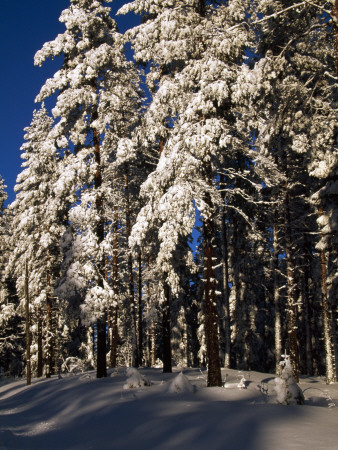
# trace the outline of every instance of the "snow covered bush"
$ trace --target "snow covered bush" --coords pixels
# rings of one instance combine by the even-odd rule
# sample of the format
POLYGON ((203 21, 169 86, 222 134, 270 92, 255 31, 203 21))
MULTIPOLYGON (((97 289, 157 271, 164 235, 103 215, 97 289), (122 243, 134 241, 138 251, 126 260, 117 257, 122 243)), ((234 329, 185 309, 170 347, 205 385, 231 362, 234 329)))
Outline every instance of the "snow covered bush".
POLYGON ((188 378, 181 372, 171 381, 169 387, 168 392, 176 394, 181 393, 192 393, 193 391, 193 386, 190 382, 188 378))
POLYGON ((140 374, 138 370, 132 367, 128 367, 126 373, 127 377, 126 384, 124 384, 123 389, 131 389, 140 387, 145 386, 149 386, 152 384, 150 380, 145 377, 144 375, 140 374))
POLYGON ((290 405, 294 404, 303 405, 304 403, 304 396, 302 391, 298 385, 293 375, 291 364, 289 356, 285 355, 285 360, 280 363, 283 368, 282 372, 281 377, 275 378, 275 391, 277 395, 276 401, 280 404, 286 405, 290 405))
POLYGON ((68 357, 63 363, 61 368, 63 372, 74 373, 83 373, 86 368, 84 361, 77 357, 68 357))
POLYGON ((153 366, 154 368, 158 368, 162 369, 163 367, 163 363, 161 359, 157 358, 154 365, 153 366))

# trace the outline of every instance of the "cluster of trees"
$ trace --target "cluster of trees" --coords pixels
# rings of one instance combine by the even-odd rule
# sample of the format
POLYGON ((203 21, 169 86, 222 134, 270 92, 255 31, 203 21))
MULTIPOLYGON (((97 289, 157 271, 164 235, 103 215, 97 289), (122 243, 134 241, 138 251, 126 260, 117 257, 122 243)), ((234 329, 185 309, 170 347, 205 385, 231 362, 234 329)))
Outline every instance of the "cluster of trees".
POLYGON ((15 201, 4 209, 5 185, 0 179, 1 284, 0 289, 0 365, 3 372, 19 375, 24 372, 49 376, 60 369, 68 357, 80 358, 85 365, 96 367, 98 377, 105 377, 109 365, 157 365, 160 358, 164 371, 170 372, 173 364, 188 366, 208 364, 208 386, 221 385, 221 367, 278 372, 282 352, 289 353, 295 377, 300 373, 325 374, 329 383, 336 380, 337 339, 338 171, 337 126, 338 91, 338 0, 136 0, 123 6, 117 14, 134 13, 140 17, 139 24, 121 35, 104 0, 70 0, 70 5, 60 16, 66 30, 36 53, 35 64, 40 66, 47 59, 62 56, 61 68, 43 86, 36 100, 42 106, 35 110, 22 147, 23 169, 17 180, 15 201), (55 104, 51 117, 43 102, 47 99, 55 104), (133 49, 133 61, 126 58, 126 43, 133 49))

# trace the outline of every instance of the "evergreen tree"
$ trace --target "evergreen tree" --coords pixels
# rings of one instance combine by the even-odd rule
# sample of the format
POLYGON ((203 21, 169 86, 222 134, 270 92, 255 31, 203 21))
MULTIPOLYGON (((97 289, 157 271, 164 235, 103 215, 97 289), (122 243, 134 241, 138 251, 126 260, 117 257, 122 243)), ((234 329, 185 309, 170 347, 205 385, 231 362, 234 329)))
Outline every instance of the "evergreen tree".
POLYGON ((106 257, 114 257, 116 250, 114 237, 116 220, 112 211, 118 211, 119 205, 116 200, 118 189, 113 180, 114 172, 109 168, 118 139, 126 136, 133 126, 137 112, 139 94, 136 76, 124 55, 123 44, 114 21, 109 15, 110 8, 103 6, 103 0, 71 0, 70 7, 62 12, 60 21, 65 23, 66 31, 51 42, 45 44, 35 57, 35 63, 41 65, 45 59, 64 53, 64 62, 61 69, 42 88, 37 100, 40 101, 57 92, 57 99, 53 114, 59 119, 51 134, 63 145, 74 146, 74 150, 64 157, 64 178, 72 183, 71 195, 68 201, 74 204, 69 213, 71 229, 67 239, 72 235, 72 243, 68 250, 64 264, 64 277, 58 289, 64 296, 81 292, 85 299, 83 310, 89 321, 96 320, 97 339, 97 377, 106 377, 106 311, 112 304, 115 318, 118 303, 117 272, 113 269, 110 278, 112 286, 106 280, 106 257), (104 141, 109 134, 107 146, 104 141))
POLYGON ((10 226, 10 216, 4 204, 7 199, 6 187, 3 179, 0 175, 0 272, 0 376, 20 376, 23 370, 21 358, 24 343, 24 339, 22 331, 22 320, 17 312, 18 300, 16 293, 15 284, 11 278, 6 275, 6 268, 8 261, 9 252, 10 226))
POLYGON ((25 301, 27 287, 35 323, 34 330, 36 330, 34 343, 37 349, 37 353, 34 357, 38 376, 42 376, 43 321, 44 323, 44 339, 46 366, 46 375, 50 376, 54 369, 55 361, 54 347, 56 342, 56 330, 53 323, 56 319, 55 315, 60 308, 58 299, 54 297, 54 287, 60 264, 60 251, 59 242, 64 231, 64 206, 60 205, 54 191, 54 185, 58 171, 59 154, 53 139, 49 134, 53 122, 43 105, 41 109, 34 111, 33 118, 30 127, 25 128, 25 142, 22 147, 23 170, 18 177, 15 189, 17 193, 14 202, 9 206, 13 214, 11 244, 11 254, 9 258, 8 271, 16 280, 17 290, 21 300, 25 301))

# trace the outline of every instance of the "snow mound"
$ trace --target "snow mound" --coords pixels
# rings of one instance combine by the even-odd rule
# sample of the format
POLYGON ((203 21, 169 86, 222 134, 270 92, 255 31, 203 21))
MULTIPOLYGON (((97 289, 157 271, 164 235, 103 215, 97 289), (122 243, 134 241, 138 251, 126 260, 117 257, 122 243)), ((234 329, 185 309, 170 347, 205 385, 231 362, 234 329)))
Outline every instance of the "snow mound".
POLYGON ((168 392, 176 394, 181 393, 192 393, 193 391, 193 387, 188 378, 181 372, 181 373, 176 376, 170 383, 169 385, 168 392))
POLYGON ((136 368, 128 367, 126 373, 127 377, 126 384, 124 384, 123 389, 131 389, 145 386, 149 386, 151 385, 151 381, 147 379, 144 375, 140 374, 136 368))

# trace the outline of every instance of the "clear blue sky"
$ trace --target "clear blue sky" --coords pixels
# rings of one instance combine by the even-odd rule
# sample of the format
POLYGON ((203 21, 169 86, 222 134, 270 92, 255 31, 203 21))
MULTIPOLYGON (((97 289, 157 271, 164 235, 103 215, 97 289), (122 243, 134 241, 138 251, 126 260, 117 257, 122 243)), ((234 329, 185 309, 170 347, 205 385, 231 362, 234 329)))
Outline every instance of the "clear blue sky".
MULTIPOLYGON (((45 80, 50 77, 59 69, 61 60, 47 61, 41 68, 34 66, 33 60, 36 51, 40 49, 45 42, 52 40, 60 33, 65 31, 64 25, 58 21, 61 11, 70 5, 70 0, 0 0, 0 53, 1 57, 0 82, 0 97, 1 101, 0 116, 0 174, 5 180, 10 202, 14 200, 15 195, 13 189, 17 176, 21 170, 20 148, 23 142, 24 128, 29 125, 32 119, 33 110, 37 107, 34 100, 45 80)), ((132 0, 115 0, 109 5, 112 9, 112 15, 117 22, 121 33, 138 22, 138 18, 132 15, 115 17, 115 13, 122 5, 132 0)))

